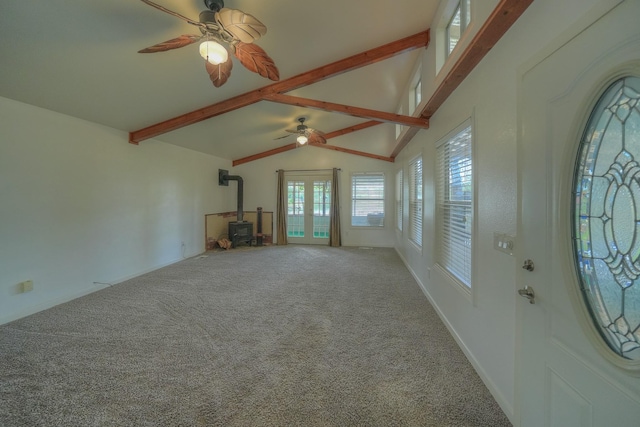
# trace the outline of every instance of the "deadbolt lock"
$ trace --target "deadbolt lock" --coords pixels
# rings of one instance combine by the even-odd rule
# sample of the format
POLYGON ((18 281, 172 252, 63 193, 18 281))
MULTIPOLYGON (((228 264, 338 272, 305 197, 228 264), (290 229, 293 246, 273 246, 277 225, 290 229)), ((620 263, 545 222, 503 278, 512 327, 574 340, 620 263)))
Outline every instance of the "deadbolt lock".
POLYGON ((524 266, 523 264, 522 268, 530 272, 532 272, 534 269, 534 262, 530 259, 528 259, 524 261, 524 266))

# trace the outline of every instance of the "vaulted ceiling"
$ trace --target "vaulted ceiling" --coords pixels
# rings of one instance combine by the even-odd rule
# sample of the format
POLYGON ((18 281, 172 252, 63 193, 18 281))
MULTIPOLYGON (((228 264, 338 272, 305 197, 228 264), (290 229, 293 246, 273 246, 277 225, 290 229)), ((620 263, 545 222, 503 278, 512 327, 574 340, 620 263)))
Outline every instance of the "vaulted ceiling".
MULTIPOLYGON (((132 143, 154 139, 232 160, 238 164, 295 148, 295 136, 278 140, 297 124, 296 118, 304 116, 309 126, 327 133, 328 145, 320 147, 392 161, 404 144, 420 129, 427 126, 430 115, 517 18, 531 1, 503 0, 483 32, 427 106, 422 117, 400 117, 394 113, 420 52, 429 42, 429 27, 439 2, 420 0, 381 1, 375 0, 327 0, 320 2, 285 0, 256 1, 246 0, 225 0, 225 6, 252 14, 268 27, 267 34, 255 42, 276 62, 281 80, 274 82, 243 68, 236 59, 229 80, 220 88, 213 87, 196 43, 176 50, 151 54, 136 53, 141 49, 183 34, 199 34, 198 28, 136 0, 51 0, 36 3, 23 0, 3 0, 0 10, 0 95, 127 132, 132 143), (414 126, 398 144, 393 123, 410 124, 414 126)), ((160 5, 197 21, 198 15, 205 7, 202 0, 156 0, 160 5)))

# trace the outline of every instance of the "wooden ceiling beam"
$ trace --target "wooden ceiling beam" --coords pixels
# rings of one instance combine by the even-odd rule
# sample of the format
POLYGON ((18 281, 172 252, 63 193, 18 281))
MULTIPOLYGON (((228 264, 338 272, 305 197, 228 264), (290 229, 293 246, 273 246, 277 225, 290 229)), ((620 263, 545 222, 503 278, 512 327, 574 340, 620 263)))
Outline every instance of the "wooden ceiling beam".
MULTIPOLYGON (((481 61, 485 56, 497 43, 526 10, 534 0, 501 0, 475 36, 437 88, 421 112, 420 117, 430 119, 438 109, 481 61)), ((393 151, 391 157, 395 158, 410 141, 417 132, 411 130, 404 137, 400 138, 393 151)))
POLYGON ((264 87, 193 111, 129 133, 129 143, 136 144, 142 141, 238 109, 260 101, 267 95, 286 92, 318 82, 337 75, 378 62, 408 51, 428 46, 430 37, 429 29, 416 34, 349 57, 264 87))
POLYGON ((273 94, 265 97, 265 100, 273 102, 333 112, 390 123, 414 127, 425 128, 429 128, 429 123, 428 119, 421 118, 402 115, 363 108, 328 102, 280 94, 273 94))
POLYGON ((309 145, 316 147, 327 149, 344 153, 366 157, 394 163, 395 159, 394 158, 383 156, 365 152, 349 149, 332 145, 315 143, 309 143, 309 145))
POLYGON ((287 145, 273 149, 260 153, 232 161, 232 166, 236 166, 239 165, 260 159, 274 155, 291 150, 297 148, 297 143, 292 143, 287 145))
POLYGON ((324 134, 326 140, 333 138, 361 130, 378 125, 384 123, 379 121, 372 120, 370 121, 364 122, 357 125, 348 127, 343 129, 324 134))
POLYGON ((401 133, 394 149, 391 155, 392 158, 395 158, 401 151, 413 138, 417 134, 419 130, 418 128, 408 128, 405 132, 401 133))
MULTIPOLYGON (((297 147, 296 142, 288 145, 280 147, 260 153, 232 161, 232 165, 235 166, 257 160, 294 149, 297 147)), ((339 130, 324 134, 325 139, 329 139, 377 125, 382 124, 382 122, 374 121, 368 121, 360 124, 339 130)), ((355 154, 363 156, 376 158, 387 161, 390 161, 388 157, 379 156, 372 154, 351 150, 351 154, 355 154)), ((347 152, 349 150, 336 147, 335 150, 347 152)), ((320 146, 325 148, 325 144, 316 144, 320 146)), ((317 145, 312 143, 309 145, 317 145)))

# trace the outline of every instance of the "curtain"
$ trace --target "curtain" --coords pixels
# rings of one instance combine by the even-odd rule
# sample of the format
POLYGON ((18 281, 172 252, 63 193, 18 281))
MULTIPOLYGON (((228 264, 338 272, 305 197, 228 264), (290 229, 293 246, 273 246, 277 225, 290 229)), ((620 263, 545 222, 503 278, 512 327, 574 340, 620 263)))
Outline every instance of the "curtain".
POLYGON ((278 170, 277 195, 277 232, 276 236, 278 245, 288 245, 287 232, 287 214, 288 210, 287 203, 287 190, 284 170, 278 170))
POLYGON ((333 171, 331 187, 331 205, 330 230, 329 245, 335 247, 341 246, 340 214, 338 175, 338 169, 333 167, 333 171))

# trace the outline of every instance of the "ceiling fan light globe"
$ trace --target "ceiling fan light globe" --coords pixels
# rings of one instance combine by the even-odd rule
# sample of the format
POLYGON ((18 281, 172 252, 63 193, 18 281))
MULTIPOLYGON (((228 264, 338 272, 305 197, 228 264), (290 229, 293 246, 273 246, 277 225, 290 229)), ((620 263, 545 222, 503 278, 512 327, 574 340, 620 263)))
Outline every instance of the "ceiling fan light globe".
POLYGON ((228 58, 228 52, 225 47, 218 43, 214 41, 208 41, 201 42, 199 50, 201 56, 206 60, 212 64, 217 65, 226 62, 228 58))
POLYGON ((299 135, 297 138, 297 142, 302 145, 306 144, 308 140, 308 138, 304 135, 299 135))

